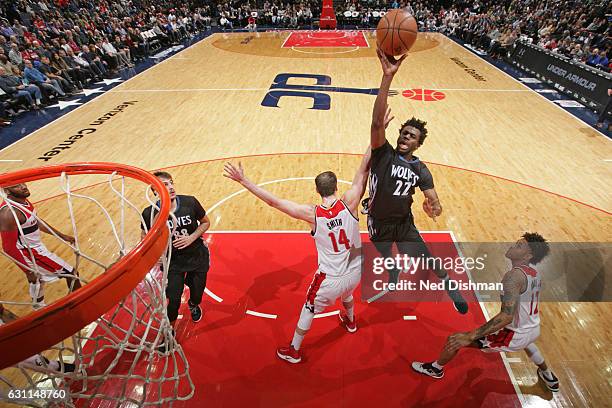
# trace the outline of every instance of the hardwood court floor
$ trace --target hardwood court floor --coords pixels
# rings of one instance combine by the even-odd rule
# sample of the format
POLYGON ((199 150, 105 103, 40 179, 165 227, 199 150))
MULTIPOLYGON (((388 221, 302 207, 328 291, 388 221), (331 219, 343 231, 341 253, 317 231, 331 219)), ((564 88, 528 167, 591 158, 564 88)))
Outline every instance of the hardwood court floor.
MULTIPOLYGON (((241 156, 249 175, 259 182, 298 177, 311 177, 324 170, 332 169, 349 181, 368 142, 373 95, 355 92, 330 91, 330 110, 313 110, 311 99, 282 97, 276 109, 261 104, 276 75, 283 73, 329 75, 332 87, 366 89, 379 87, 380 69, 372 47, 332 55, 329 48, 309 49, 310 55, 281 47, 288 33, 216 34, 99 97, 2 151, 0 159, 23 159, 21 163, 0 163, 1 171, 75 161, 118 161, 147 169, 170 168, 180 192, 198 196, 208 209, 239 189, 220 175, 224 158, 241 156), (66 143, 72 135, 83 135, 66 143)), ((459 241, 513 242, 525 230, 537 230, 552 241, 610 242, 612 200, 609 191, 611 142, 581 122, 453 42, 438 34, 422 34, 392 84, 399 93, 388 102, 397 117, 387 133, 392 145, 400 122, 414 115, 428 121, 429 137, 416 154, 430 164, 445 211, 435 224, 419 212, 421 196, 415 202, 416 225, 423 230, 453 231, 459 241), (444 92, 444 100, 428 102, 402 97, 403 90, 424 88, 444 92)), ((510 366, 523 393, 526 405, 536 406, 549 399, 552 406, 605 406, 612 387, 609 382, 611 334, 607 324, 612 314, 608 303, 543 304, 542 309, 542 336, 537 343, 561 380, 561 392, 553 397, 536 384, 535 370, 525 355, 511 355, 510 366)), ((212 230, 304 230, 303 226, 267 209, 251 197, 242 193, 212 210, 212 230)), ((300 201, 316 201, 311 182, 296 180, 269 185, 272 191, 300 201)), ((22 274, 13 266, 6 266, 6 277, 0 290, 5 298, 24 300, 25 286, 22 274)), ((40 204, 41 216, 59 228, 68 229, 64 201, 55 198, 40 204)), ((57 180, 32 185, 34 202, 55 195, 57 180)), ((313 85, 314 79, 294 78, 288 84, 313 85)), ((50 298, 65 292, 62 283, 49 290, 50 298)), ((496 313, 498 303, 485 304, 490 314, 496 313)), ((433 354, 422 358, 432 358, 444 337, 436 338, 433 354)), ((82 231, 95 239, 95 225, 82 231)), ((603 280, 604 292, 609 294, 609 280, 603 280)), ((74 181, 77 186, 89 185, 92 181, 74 181)))

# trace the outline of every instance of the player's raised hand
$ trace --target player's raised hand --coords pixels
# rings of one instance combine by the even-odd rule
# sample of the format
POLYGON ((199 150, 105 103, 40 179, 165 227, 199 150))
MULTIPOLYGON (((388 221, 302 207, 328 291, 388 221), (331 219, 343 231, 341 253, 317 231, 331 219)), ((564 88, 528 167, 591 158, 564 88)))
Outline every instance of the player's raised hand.
POLYGON ((387 110, 385 114, 384 121, 384 125, 385 129, 387 128, 389 124, 394 118, 394 117, 391 112, 391 108, 387 106, 387 110))
POLYGON ((397 59, 392 56, 388 56, 379 48, 377 48, 377 55, 381 63, 382 68, 384 76, 394 76, 397 71, 404 60, 407 56, 407 54, 403 55, 401 58, 397 59))
POLYGON ((237 182, 242 183, 246 179, 243 168, 241 162, 239 162, 238 167, 229 162, 224 165, 224 172, 223 176, 231 179, 237 182))

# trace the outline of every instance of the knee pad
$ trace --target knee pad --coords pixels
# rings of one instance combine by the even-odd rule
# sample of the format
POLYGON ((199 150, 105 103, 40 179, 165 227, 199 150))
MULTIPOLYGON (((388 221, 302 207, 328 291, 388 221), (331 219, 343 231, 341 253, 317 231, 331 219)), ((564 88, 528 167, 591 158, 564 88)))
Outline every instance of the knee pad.
POLYGON ((342 300, 343 303, 349 303, 353 301, 353 296, 352 294, 347 297, 343 299, 342 300))
POLYGON ((544 361, 544 359, 535 343, 532 343, 525 348, 525 349, 528 353, 530 358, 534 364, 539 365, 541 365, 544 361))
POLYGON ((297 326, 301 329, 306 331, 310 329, 314 317, 314 313, 309 310, 305 307, 303 307, 299 318, 297 326))
POLYGON ((35 282, 37 283, 30 283, 29 286, 29 293, 34 302, 37 302, 38 299, 44 297, 44 283, 40 281, 35 282))

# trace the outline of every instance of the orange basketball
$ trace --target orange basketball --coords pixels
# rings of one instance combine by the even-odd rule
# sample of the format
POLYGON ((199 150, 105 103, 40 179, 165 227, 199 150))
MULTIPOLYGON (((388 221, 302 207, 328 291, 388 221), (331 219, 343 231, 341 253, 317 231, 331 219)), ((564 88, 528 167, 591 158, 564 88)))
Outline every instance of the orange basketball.
POLYGON ((418 27, 415 18, 404 9, 392 9, 385 14, 379 21, 376 31, 376 35, 378 47, 387 55, 396 56, 406 54, 413 45, 417 39, 418 27))

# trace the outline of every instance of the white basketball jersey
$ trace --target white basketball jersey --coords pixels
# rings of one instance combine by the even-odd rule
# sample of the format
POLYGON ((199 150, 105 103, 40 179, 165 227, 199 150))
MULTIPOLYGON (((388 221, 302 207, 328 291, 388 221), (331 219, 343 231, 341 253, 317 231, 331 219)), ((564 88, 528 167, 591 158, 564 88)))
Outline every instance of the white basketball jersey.
POLYGON ((317 246, 319 270, 327 275, 337 277, 346 275, 353 272, 361 267, 361 240, 358 220, 350 211, 342 200, 336 200, 331 207, 327 208, 319 205, 316 206, 315 215, 315 228, 312 234, 317 246))
POLYGON ((512 323, 506 327, 516 332, 521 333, 529 332, 540 325, 539 310, 539 297, 541 289, 541 281, 540 276, 537 270, 530 266, 519 266, 518 268, 524 273, 527 279, 527 289, 520 295, 519 304, 514 316, 512 323))
MULTIPOLYGON (((21 212, 26 218, 25 222, 21 223, 21 230, 18 235, 17 248, 21 250, 28 248, 44 247, 41 237, 35 210, 33 204, 26 200, 26 203, 22 205, 23 209, 14 204, 10 204, 16 215, 21 212)), ((4 201, 0 207, 1 208, 9 205, 4 201)))

